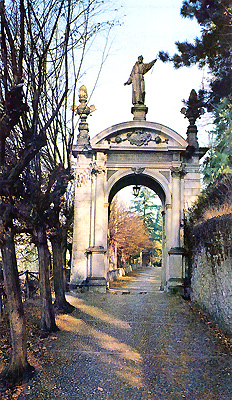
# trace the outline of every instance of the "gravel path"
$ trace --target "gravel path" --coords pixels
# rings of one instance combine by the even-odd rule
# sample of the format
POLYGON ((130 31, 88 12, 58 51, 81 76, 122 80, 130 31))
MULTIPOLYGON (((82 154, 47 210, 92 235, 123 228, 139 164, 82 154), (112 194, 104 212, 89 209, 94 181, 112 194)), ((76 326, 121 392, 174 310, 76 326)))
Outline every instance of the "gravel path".
POLYGON ((29 382, 19 400, 61 399, 68 400, 96 399, 119 400, 123 399, 134 400, 172 400, 186 399, 191 400, 232 400, 232 362, 231 354, 210 332, 207 326, 191 308, 188 303, 178 297, 172 296, 159 291, 161 269, 157 268, 149 268, 141 273, 123 289, 112 289, 106 294, 94 294, 85 293, 67 297, 76 308, 72 314, 59 317, 57 323, 62 330, 54 336, 51 345, 51 362, 29 382))

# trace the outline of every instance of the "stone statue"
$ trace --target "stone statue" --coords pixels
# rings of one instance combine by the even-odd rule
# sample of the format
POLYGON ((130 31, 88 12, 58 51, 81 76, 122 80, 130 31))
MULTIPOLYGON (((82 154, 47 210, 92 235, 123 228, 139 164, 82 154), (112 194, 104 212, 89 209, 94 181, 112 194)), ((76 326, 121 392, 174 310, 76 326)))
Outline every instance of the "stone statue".
POLYGON ((132 103, 133 105, 144 104, 145 98, 145 84, 143 75, 150 70, 157 60, 157 59, 154 60, 147 64, 143 63, 143 56, 139 56, 137 61, 133 67, 130 76, 128 80, 124 85, 130 85, 132 82, 132 103))

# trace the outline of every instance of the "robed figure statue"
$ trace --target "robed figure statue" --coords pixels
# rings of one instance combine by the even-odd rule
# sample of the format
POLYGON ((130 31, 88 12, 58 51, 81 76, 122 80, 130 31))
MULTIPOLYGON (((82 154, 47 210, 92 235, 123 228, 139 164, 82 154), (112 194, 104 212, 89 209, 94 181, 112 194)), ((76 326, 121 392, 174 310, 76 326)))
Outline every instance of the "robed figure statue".
POLYGON ((144 104, 145 98, 145 84, 143 75, 150 70, 157 60, 157 59, 154 60, 147 64, 143 63, 143 56, 139 56, 137 61, 133 67, 130 76, 128 80, 124 85, 130 85, 132 82, 132 103, 133 105, 140 104, 144 104))

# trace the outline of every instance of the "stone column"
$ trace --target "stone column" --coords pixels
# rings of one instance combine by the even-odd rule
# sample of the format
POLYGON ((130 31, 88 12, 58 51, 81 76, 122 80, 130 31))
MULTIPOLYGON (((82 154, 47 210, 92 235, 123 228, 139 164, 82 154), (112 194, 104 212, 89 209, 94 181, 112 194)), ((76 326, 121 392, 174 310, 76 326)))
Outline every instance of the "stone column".
POLYGON ((93 193, 93 173, 94 153, 90 144, 89 130, 87 120, 87 118, 94 109, 94 106, 87 106, 87 100, 88 96, 86 87, 82 85, 79 90, 79 99, 80 103, 78 106, 74 106, 74 111, 79 115, 80 119, 78 130, 77 143, 73 146, 72 153, 77 160, 75 167, 75 189, 74 212, 73 250, 70 285, 74 287, 83 283, 92 273, 92 260, 87 249, 91 248, 94 239, 94 221, 95 193, 93 193))
POLYGON ((184 253, 183 244, 181 238, 182 221, 184 204, 183 203, 183 184, 182 180, 185 173, 185 168, 182 164, 181 166, 172 167, 172 204, 171 239, 171 246, 168 252, 169 256, 169 277, 167 286, 169 290, 174 292, 183 290, 183 257, 184 253))
POLYGON ((197 199, 200 194, 201 184, 200 180, 200 176, 199 157, 197 151, 188 161, 186 165, 186 168, 187 174, 184 180, 184 207, 187 211, 190 208, 197 199))
POLYGON ((107 261, 106 257, 107 241, 107 235, 106 228, 107 224, 108 206, 106 208, 104 203, 105 167, 105 158, 104 154, 98 153, 95 161, 91 163, 92 187, 92 202, 91 225, 91 240, 90 245, 86 250, 88 261, 89 270, 86 282, 89 291, 100 292, 106 292, 106 265, 107 261))
POLYGON ((164 210, 162 211, 163 221, 162 250, 162 267, 161 286, 161 290, 164 290, 167 285, 167 282, 169 278, 169 263, 168 250, 170 249, 171 245, 170 233, 171 231, 171 219, 172 217, 171 212, 171 208, 172 208, 171 204, 166 204, 164 210))
POLYGON ((172 229, 171 233, 172 241, 172 247, 179 247, 179 235, 180 215, 180 180, 179 167, 172 167, 172 219, 172 229))
POLYGON ((165 245, 163 257, 165 265, 165 277, 163 278, 164 280, 164 288, 167 287, 167 283, 170 277, 170 273, 169 256, 168 252, 171 247, 172 239, 170 232, 171 232, 172 228, 172 205, 170 204, 166 204, 165 209, 166 209, 165 214, 165 245))
POLYGON ((73 247, 73 253, 70 284, 73 286, 80 285, 88 277, 88 269, 86 249, 90 246, 91 238, 91 218, 92 202, 91 195, 92 187, 91 174, 89 166, 91 158, 85 154, 80 154, 76 165, 75 188, 74 213, 73 247))

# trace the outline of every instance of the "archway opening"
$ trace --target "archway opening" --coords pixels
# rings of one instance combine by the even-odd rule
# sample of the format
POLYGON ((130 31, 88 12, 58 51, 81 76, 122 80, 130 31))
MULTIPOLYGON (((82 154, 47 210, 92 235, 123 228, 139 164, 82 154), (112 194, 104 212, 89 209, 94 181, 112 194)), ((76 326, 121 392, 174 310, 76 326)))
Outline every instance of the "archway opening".
POLYGON ((150 176, 145 174, 138 174, 134 173, 136 174, 130 174, 123 177, 118 180, 113 186, 110 191, 109 196, 109 204, 111 204, 111 202, 115 195, 122 189, 128 186, 130 186, 141 185, 150 189, 156 194, 157 194, 160 199, 163 206, 164 206, 166 199, 165 193, 159 182, 150 176))
POLYGON ((145 175, 137 175, 133 174, 125 177, 116 182, 112 188, 109 195, 109 219, 108 242, 108 271, 129 266, 133 269, 140 267, 150 267, 160 269, 160 288, 161 286, 161 273, 163 253, 163 234, 164 230, 163 221, 163 212, 165 201, 165 194, 159 183, 150 177, 145 175))

